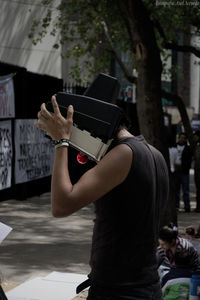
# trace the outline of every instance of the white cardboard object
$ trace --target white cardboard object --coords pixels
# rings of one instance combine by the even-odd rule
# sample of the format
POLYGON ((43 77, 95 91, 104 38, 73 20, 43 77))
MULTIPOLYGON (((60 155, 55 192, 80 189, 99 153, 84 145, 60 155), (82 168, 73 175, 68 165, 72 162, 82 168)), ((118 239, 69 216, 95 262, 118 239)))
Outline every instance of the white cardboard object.
POLYGON ((87 275, 80 274, 68 273, 53 272, 45 277, 38 277, 34 279, 27 281, 11 290, 6 293, 8 300, 58 300, 69 300, 73 299, 76 295, 76 287, 82 282, 87 279, 87 275))

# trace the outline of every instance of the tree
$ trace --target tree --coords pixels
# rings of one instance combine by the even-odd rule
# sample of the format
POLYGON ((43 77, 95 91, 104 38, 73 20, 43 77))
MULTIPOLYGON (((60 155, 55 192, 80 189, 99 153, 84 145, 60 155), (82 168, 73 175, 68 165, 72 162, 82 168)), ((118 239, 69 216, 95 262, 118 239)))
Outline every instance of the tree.
MULTIPOLYGON (((57 8, 60 13, 58 18, 54 24, 52 34, 55 35, 59 29, 61 36, 60 44, 64 44, 69 41, 73 42, 73 47, 67 51, 66 56, 74 55, 75 59, 75 64, 73 69, 72 76, 76 76, 77 80, 80 80, 80 75, 86 69, 91 73, 100 71, 109 72, 110 61, 111 55, 113 55, 123 71, 125 76, 131 83, 135 82, 137 85, 137 108, 140 130, 147 140, 162 152, 169 166, 169 161, 167 143, 164 133, 164 128, 163 113, 161 99, 161 95, 178 102, 186 131, 191 135, 191 128, 189 124, 188 117, 180 98, 165 92, 161 88, 161 75, 163 71, 163 61, 161 61, 161 54, 165 54, 165 49, 170 49, 174 51, 191 52, 200 58, 200 50, 190 45, 180 45, 178 32, 183 32, 189 36, 191 33, 191 25, 199 35, 200 31, 200 8, 198 2, 190 1, 165 1, 135 0, 118 0, 114 1, 104 0, 63 0, 57 8), (130 55, 130 64, 128 68, 124 64, 119 53, 129 51, 130 55), (82 56, 87 54, 95 59, 95 64, 90 60, 85 60, 81 70, 77 60, 82 56), (132 73, 133 68, 136 68, 138 76, 135 78, 132 73)), ((43 37, 52 21, 51 17, 53 0, 43 0, 43 4, 47 6, 47 16, 40 22, 36 21, 33 26, 31 36, 33 38, 35 32, 39 32, 33 42, 37 42, 43 37), (42 30, 38 30, 40 23, 42 30)), ((169 198, 169 204, 162 222, 176 221, 175 204, 173 192, 169 198)))

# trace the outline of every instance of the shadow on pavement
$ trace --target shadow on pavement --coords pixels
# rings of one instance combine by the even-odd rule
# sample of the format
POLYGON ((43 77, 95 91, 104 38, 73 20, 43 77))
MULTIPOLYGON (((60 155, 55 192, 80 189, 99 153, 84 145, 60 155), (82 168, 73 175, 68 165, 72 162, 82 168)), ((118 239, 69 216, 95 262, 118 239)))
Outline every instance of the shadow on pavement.
POLYGON ((89 264, 89 258, 93 225, 93 205, 88 206, 75 213, 69 217, 57 219, 51 216, 50 205, 50 194, 44 194, 39 197, 35 197, 22 201, 11 200, 0 203, 1 208, 0 213, 0 221, 12 227, 13 231, 8 236, 1 245, 0 250, 0 267, 3 280, 11 280, 19 282, 23 282, 31 277, 37 276, 38 273, 45 275, 53 271, 79 273, 86 274, 90 271, 89 264))

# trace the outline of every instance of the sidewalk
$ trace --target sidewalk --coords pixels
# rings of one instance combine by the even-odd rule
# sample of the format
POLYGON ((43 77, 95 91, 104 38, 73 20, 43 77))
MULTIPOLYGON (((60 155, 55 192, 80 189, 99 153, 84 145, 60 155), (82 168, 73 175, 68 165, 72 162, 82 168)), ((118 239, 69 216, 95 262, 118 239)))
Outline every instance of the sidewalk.
POLYGON ((180 207, 181 207, 178 213, 178 225, 179 231, 180 233, 184 233, 184 228, 192 224, 200 223, 200 213, 195 213, 194 211, 196 207, 196 199, 195 201, 196 196, 194 180, 194 171, 192 168, 190 171, 190 196, 191 212, 189 213, 185 213, 183 208, 184 206, 183 202, 181 200, 180 207))
POLYGON ((66 218, 56 218, 52 217, 50 207, 50 194, 46 193, 38 197, 33 197, 23 201, 11 200, 5 201, 0 203, 0 221, 12 227, 14 229, 3 242, 0 247, 0 262, 1 278, 4 283, 4 290, 8 290, 25 281, 33 278, 46 276, 53 271, 84 274, 88 274, 90 270, 89 265, 89 258, 93 224, 93 204, 66 218))
MULTIPOLYGON (((4 289, 8 290, 25 281, 40 276, 45 276, 53 271, 74 273, 83 274, 88 274, 90 270, 89 265, 89 259, 94 216, 93 209, 93 204, 86 207, 66 218, 57 219, 52 217, 50 207, 50 193, 46 193, 38 197, 33 197, 23 201, 11 200, 0 202, 0 221, 12 227, 13 230, 0 246, 0 263, 1 277, 4 283, 4 289)), ((186 213, 183 210, 178 213, 178 225, 180 233, 184 232, 184 228, 189 225, 195 223, 200 223, 200 214, 194 212, 186 213)), ((191 197, 192 211, 195 207, 195 195, 193 181, 191 181, 191 197)), ((84 293, 75 299, 85 299, 84 293)))

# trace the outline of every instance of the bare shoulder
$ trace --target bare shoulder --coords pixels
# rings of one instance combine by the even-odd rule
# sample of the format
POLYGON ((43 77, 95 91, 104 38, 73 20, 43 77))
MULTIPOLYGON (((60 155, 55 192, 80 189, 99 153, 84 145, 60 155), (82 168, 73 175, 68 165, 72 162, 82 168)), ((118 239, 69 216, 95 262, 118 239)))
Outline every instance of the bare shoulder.
POLYGON ((107 161, 107 160, 115 162, 116 158, 120 164, 121 160, 126 160, 130 162, 132 162, 133 154, 133 152, 131 148, 126 144, 119 144, 109 151, 105 156, 102 161, 107 161))
POLYGON ((133 159, 133 152, 131 148, 128 145, 124 144, 119 144, 106 154, 105 156, 99 163, 96 167, 97 167, 98 171, 101 171, 108 176, 112 177, 117 179, 118 183, 122 182, 127 176, 129 172, 132 165, 133 159))

